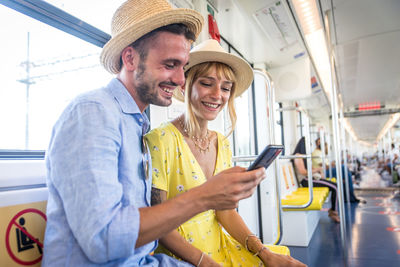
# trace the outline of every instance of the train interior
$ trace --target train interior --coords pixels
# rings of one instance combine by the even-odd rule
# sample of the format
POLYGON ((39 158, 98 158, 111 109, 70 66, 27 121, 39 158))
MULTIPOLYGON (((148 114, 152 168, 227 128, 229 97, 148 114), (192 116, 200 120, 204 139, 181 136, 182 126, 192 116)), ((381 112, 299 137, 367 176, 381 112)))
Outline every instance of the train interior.
MULTIPOLYGON (((197 42, 211 38, 218 40, 225 50, 244 58, 254 69, 254 82, 244 94, 236 99, 237 127, 229 137, 235 165, 248 166, 268 144, 284 144, 284 153, 266 170, 267 178, 258 187, 253 196, 240 202, 238 212, 252 231, 266 244, 288 246, 291 256, 310 266, 398 266, 400 261, 400 51, 397 46, 400 42, 400 0, 169 0, 174 7, 195 9, 203 15, 206 22, 197 42), (295 146, 301 137, 305 137, 307 154, 303 157, 311 165, 312 153, 316 148, 316 139, 321 140, 321 162, 329 162, 324 178, 337 183, 340 224, 329 219, 330 193, 319 194, 312 187, 304 188, 298 183, 293 163, 295 146), (358 201, 349 201, 352 191, 358 201)), ((0 65, 2 84, 0 88, 0 164, 0 266, 40 265, 42 251, 47 197, 45 155, 52 127, 66 105, 78 94, 103 86, 112 76, 100 67, 99 56, 102 47, 110 37, 109 23, 114 11, 123 1, 31 0, 6 0, 0 2, 1 33, 6 40, 0 43, 0 55, 3 61, 0 65), (29 228, 32 235, 38 238, 21 251, 15 234, 17 222, 29 228)), ((184 112, 184 105, 175 100, 170 107, 151 106, 147 111, 152 129, 184 112)), ((226 111, 210 124, 213 129, 222 133, 229 133, 226 111)))

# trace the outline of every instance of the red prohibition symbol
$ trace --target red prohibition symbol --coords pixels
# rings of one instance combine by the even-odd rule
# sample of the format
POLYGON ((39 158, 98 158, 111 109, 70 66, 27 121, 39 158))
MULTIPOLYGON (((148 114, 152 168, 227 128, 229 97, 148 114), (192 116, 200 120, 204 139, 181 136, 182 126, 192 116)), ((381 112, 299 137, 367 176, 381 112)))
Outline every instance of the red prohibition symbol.
POLYGON ((9 240, 12 227, 13 226, 15 226, 33 241, 42 249, 43 249, 43 244, 33 236, 30 233, 17 223, 17 219, 21 216, 27 213, 34 213, 39 215, 46 221, 47 219, 45 214, 41 211, 37 209, 30 208, 21 211, 16 214, 11 220, 7 228, 6 233, 6 239, 5 237, 6 246, 8 253, 13 260, 18 263, 22 265, 32 265, 37 263, 41 261, 42 257, 42 255, 40 255, 37 259, 30 261, 25 261, 20 259, 15 255, 14 254, 10 246, 10 240, 9 240))

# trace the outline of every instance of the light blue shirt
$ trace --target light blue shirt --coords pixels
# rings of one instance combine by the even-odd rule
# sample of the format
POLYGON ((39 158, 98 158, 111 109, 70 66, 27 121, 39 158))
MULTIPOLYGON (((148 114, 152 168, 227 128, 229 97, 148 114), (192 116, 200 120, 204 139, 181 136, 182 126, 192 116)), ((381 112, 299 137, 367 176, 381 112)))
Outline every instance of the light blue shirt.
POLYGON ((144 159, 149 159, 149 155, 142 153, 142 134, 148 130, 149 121, 146 115, 141 113, 135 102, 122 83, 114 78, 106 87, 79 96, 68 106, 54 126, 46 160, 49 195, 47 209, 47 221, 44 244, 43 266, 192 266, 160 254, 148 256, 157 247, 157 240, 139 248, 135 248, 139 230, 140 219, 139 208, 150 206, 151 176, 146 181, 143 164, 144 159))

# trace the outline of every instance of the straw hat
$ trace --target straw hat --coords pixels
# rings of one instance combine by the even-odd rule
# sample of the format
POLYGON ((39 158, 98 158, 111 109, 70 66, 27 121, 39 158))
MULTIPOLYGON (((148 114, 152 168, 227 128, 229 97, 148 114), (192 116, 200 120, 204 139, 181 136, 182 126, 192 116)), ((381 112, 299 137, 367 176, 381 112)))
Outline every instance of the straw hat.
MULTIPOLYGON (((213 39, 209 39, 201 43, 193 48, 190 53, 189 57, 189 61, 185 68, 185 73, 192 67, 198 64, 206 62, 220 62, 225 64, 231 67, 235 74, 236 78, 236 96, 240 96, 244 91, 248 89, 251 84, 253 80, 253 71, 250 65, 242 58, 232 54, 226 52, 217 41, 213 39)), ((174 97, 181 101, 184 101, 184 97, 180 91, 181 90, 175 90, 174 97)))
POLYGON ((186 9, 182 8, 174 9, 164 0, 128 0, 119 7, 114 14, 111 24, 111 33, 112 37, 104 46, 100 58, 101 63, 107 71, 115 74, 120 71, 120 56, 123 49, 144 35, 160 27, 176 23, 181 23, 187 25, 190 30, 195 34, 196 38, 200 32, 204 21, 201 14, 191 9, 186 9))

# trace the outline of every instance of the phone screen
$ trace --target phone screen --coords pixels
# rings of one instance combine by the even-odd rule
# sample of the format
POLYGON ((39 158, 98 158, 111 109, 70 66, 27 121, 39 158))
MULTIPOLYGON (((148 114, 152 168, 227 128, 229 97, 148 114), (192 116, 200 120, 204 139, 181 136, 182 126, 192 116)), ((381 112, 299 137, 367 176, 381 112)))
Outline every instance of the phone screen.
POLYGON ((268 145, 256 159, 249 167, 248 170, 251 170, 256 169, 260 167, 264 167, 266 170, 270 165, 283 150, 284 147, 281 145, 268 145))

